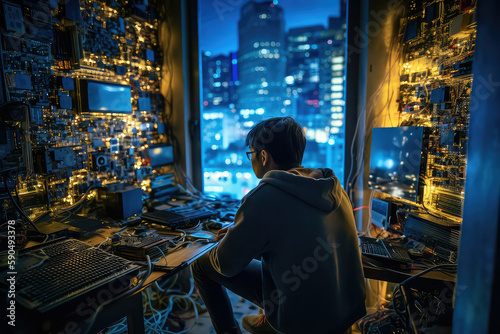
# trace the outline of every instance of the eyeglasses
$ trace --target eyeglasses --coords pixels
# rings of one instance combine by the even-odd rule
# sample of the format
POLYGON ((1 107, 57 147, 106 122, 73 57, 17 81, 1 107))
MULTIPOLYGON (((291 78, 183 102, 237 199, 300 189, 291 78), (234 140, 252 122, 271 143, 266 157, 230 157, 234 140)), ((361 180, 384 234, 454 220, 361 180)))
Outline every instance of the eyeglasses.
POLYGON ((247 157, 250 161, 251 159, 251 157, 253 153, 259 153, 259 151, 248 151, 250 152, 246 152, 247 157))

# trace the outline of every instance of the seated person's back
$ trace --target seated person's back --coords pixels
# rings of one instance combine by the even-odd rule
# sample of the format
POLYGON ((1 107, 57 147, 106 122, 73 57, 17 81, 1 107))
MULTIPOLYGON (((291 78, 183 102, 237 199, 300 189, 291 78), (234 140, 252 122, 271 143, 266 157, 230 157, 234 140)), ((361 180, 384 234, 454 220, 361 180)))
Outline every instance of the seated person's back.
POLYGON ((209 262, 215 274, 207 274, 211 278, 264 308, 266 318, 274 329, 284 333, 342 333, 353 323, 365 314, 364 301, 365 297, 363 276, 352 208, 347 195, 330 169, 308 169, 300 166, 305 145, 302 128, 292 119, 287 117, 267 120, 260 123, 252 129, 247 137, 254 173, 263 181, 244 198, 235 218, 235 225, 215 248, 206 257, 195 264, 193 271, 197 285, 211 315, 216 330, 220 333, 238 331, 238 326, 229 327, 230 323, 218 325, 218 318, 222 318, 209 300, 213 294, 205 291, 201 280, 202 262, 209 262), (238 281, 260 276, 255 285, 247 281, 240 292, 238 281))

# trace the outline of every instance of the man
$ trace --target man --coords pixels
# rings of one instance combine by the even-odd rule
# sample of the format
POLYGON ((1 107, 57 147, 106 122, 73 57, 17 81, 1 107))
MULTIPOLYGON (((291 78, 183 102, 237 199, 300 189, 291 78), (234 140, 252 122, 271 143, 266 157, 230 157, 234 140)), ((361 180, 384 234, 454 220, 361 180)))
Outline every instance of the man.
POLYGON ((267 119, 256 125, 247 135, 246 144, 251 148, 247 154, 251 160, 254 173, 262 182, 244 197, 235 218, 234 227, 220 232, 218 237, 222 239, 218 246, 193 263, 192 270, 195 283, 208 310, 217 333, 241 333, 238 323, 234 319, 232 307, 227 295, 226 288, 263 308, 266 315, 244 317, 242 325, 250 333, 292 333, 305 334, 342 333, 366 313, 364 304, 365 296, 363 276, 352 207, 347 195, 330 169, 309 169, 301 166, 306 141, 302 127, 290 117, 267 119))

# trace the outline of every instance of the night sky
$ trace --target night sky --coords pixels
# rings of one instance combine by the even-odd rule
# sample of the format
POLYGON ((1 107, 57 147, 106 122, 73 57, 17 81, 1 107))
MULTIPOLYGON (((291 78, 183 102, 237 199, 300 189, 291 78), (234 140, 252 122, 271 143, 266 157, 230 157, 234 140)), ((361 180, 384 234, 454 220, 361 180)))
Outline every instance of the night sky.
MULTIPOLYGON (((199 43, 200 51, 210 51, 212 55, 225 54, 236 51, 238 47, 238 37, 237 24, 240 17, 240 7, 245 4, 248 0, 199 0, 199 9, 200 24, 199 31, 199 43)), ((291 28, 320 24, 327 27, 328 23, 328 16, 339 16, 339 0, 275 0, 275 2, 284 9, 285 17, 285 28, 287 31, 291 28)))

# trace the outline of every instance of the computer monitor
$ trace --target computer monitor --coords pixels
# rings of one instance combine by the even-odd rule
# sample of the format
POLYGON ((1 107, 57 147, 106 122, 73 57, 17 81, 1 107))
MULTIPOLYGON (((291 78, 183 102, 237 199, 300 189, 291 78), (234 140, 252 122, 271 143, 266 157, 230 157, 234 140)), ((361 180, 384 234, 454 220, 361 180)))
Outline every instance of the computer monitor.
MULTIPOLYGON (((150 160, 151 158, 150 165, 152 167, 159 167, 164 166, 170 164, 174 162, 173 151, 173 147, 165 144, 160 144, 162 145, 157 145, 149 146, 147 150, 147 155, 148 153, 150 160)), ((143 155, 147 158, 146 154, 143 155)))
POLYGON ((372 198, 371 211, 371 222, 375 225, 386 230, 390 222, 389 203, 380 199, 372 198))
POLYGON ((80 111, 83 112, 132 114, 131 93, 131 87, 128 85, 123 85, 112 83, 83 79, 79 79, 79 93, 80 111))
POLYGON ((371 155, 369 173, 369 186, 374 189, 398 198, 404 199, 416 203, 420 203, 421 199, 421 191, 419 191, 420 181, 419 179, 424 170, 426 155, 423 151, 426 148, 424 144, 426 131, 424 127, 406 126, 403 127, 374 128, 372 135, 371 155))

